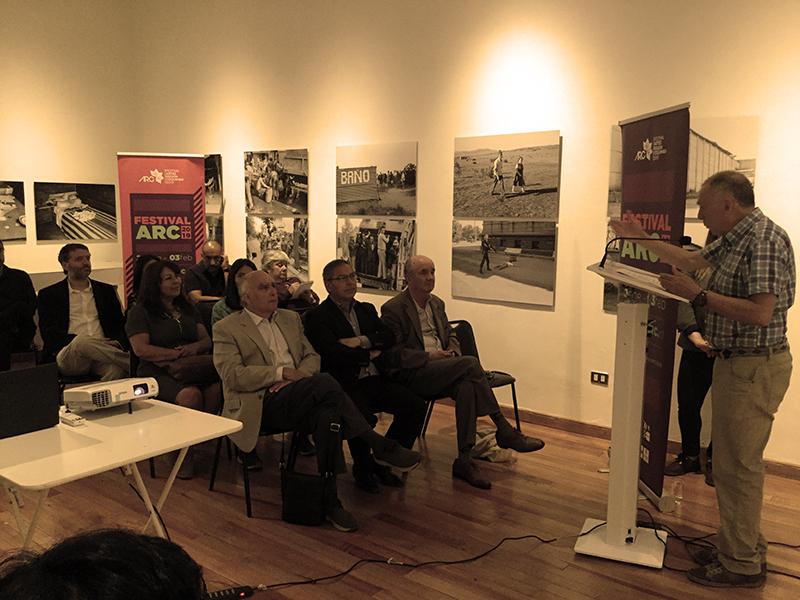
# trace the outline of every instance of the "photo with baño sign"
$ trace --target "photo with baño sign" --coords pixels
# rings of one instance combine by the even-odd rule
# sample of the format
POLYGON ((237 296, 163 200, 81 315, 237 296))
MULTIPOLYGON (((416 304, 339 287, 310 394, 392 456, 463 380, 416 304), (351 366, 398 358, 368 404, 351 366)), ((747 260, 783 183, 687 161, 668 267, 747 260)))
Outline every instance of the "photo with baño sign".
POLYGON ((400 142, 398 143, 376 144, 336 147, 336 198, 337 216, 358 216, 362 215, 379 216, 416 216, 417 142, 400 142))
POLYGON ((497 303, 521 304, 552 307, 554 303, 556 267, 556 223, 548 221, 508 220, 454 220, 452 232, 452 293, 454 297, 497 303))

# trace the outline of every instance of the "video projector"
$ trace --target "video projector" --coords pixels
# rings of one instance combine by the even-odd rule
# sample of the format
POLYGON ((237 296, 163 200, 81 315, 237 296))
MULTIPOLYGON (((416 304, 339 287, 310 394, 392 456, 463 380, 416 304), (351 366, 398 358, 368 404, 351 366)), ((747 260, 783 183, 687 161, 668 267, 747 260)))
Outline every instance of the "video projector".
POLYGON ((157 382, 154 378, 148 377, 144 378, 130 378, 99 382, 86 385, 73 387, 65 390, 63 394, 64 403, 70 412, 91 411, 126 404, 133 400, 150 398, 156 396, 159 390, 157 382))

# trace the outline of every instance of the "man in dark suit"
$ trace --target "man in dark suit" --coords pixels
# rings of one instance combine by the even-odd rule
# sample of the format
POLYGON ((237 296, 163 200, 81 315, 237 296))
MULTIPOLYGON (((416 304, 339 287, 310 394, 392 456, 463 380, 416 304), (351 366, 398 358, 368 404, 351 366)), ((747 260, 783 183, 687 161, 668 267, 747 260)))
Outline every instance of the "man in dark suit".
POLYGON ((58 259, 66 276, 64 280, 40 290, 38 298, 39 325, 44 344, 45 360, 55 360, 61 373, 68 376, 95 374, 105 381, 129 377, 129 357, 124 329, 124 318, 115 288, 108 284, 90 279, 91 269, 90 253, 84 244, 68 243, 59 251, 58 259))
POLYGON ((497 427, 496 439, 499 446, 521 452, 533 452, 545 446, 541 440, 523 435, 512 427, 502 414, 496 399, 487 381, 484 370, 476 358, 461 355, 458 339, 448 322, 444 302, 432 293, 435 285, 435 266, 430 258, 423 256, 412 256, 405 263, 405 273, 408 289, 382 305, 382 319, 394 334, 397 341, 386 357, 393 378, 416 392, 433 398, 447 396, 455 400, 458 454, 452 465, 452 476, 481 489, 490 489, 491 483, 482 476, 477 466, 470 458, 475 441, 477 416, 489 415, 497 427))
MULTIPOLYGON (((277 308, 278 298, 273 278, 262 270, 245 275, 240 293, 244 309, 217 322, 213 327, 214 363, 222 381, 225 401, 222 415, 243 422, 242 430, 229 436, 242 452, 252 453, 261 430, 296 431, 313 434, 318 449, 317 458, 320 473, 338 473, 343 470, 344 462, 339 435, 346 439, 361 438, 372 450, 377 462, 407 471, 419 465, 420 455, 374 432, 352 401, 332 376, 319 373, 320 359, 304 334, 300 318, 296 312, 277 308)), ((327 520, 341 531, 355 531, 358 526, 356 521, 342 506, 338 498, 334 477, 328 479, 324 508, 327 520)))
MULTIPOLYGON (((379 370, 383 351, 394 344, 394 334, 381 322, 374 305, 355 300, 357 288, 355 271, 347 261, 337 259, 327 264, 323 270, 323 279, 329 295, 319 306, 307 312, 304 319, 307 336, 321 357, 321 369, 334 377, 353 400, 368 422, 375 423, 374 412, 387 412, 395 416, 386 434, 386 438, 397 440, 402 446, 411 449, 421 430, 427 407, 426 401, 404 386, 381 376, 379 370)), ((378 483, 392 487, 400 487, 404 483, 386 467, 375 463, 366 444, 357 437, 348 441, 353 461, 353 475, 358 486, 367 492, 379 493, 378 483)))
POLYGON ((33 319, 36 308, 36 295, 29 275, 24 271, 5 266, 4 243, 0 239, 0 371, 8 370, 10 366, 12 353, 30 351, 36 328, 33 319))

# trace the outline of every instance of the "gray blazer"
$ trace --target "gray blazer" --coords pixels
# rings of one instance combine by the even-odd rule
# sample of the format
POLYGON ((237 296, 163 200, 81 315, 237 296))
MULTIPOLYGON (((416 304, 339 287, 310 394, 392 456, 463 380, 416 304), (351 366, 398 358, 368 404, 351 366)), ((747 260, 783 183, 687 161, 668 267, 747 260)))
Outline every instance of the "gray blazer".
MULTIPOLYGON (((419 369, 427 364, 429 359, 425 348, 416 304, 407 289, 385 303, 381 309, 381 319, 392 331, 396 340, 395 345, 386 352, 386 364, 390 374, 405 370, 419 369)), ((460 356, 461 351, 457 336, 448 321, 444 301, 432 294, 429 300, 438 336, 445 350, 453 350, 460 356)))
MULTIPOLYGON (((271 384, 278 382, 277 370, 272 353, 255 326, 251 318, 244 310, 218 321, 213 327, 214 363, 222 381, 224 400, 222 416, 242 421, 243 430, 230 435, 231 440, 244 452, 249 452, 255 447, 260 430, 264 394, 271 384)), ((297 369, 310 376, 320 371, 320 358, 304 334, 300 318, 296 312, 277 308, 275 321, 286 341, 297 369)))

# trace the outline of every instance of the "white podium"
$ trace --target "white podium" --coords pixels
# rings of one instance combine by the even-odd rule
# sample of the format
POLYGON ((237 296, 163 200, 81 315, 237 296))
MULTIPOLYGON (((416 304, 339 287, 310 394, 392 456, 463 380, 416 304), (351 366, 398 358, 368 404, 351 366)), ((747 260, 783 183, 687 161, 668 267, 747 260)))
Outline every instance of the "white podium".
MULTIPOLYGON (((667 536, 666 532, 636 527, 637 517, 638 484, 646 342, 647 338, 648 296, 638 303, 625 302, 618 303, 612 418, 611 456, 607 513, 605 524, 600 520, 587 518, 582 529, 574 547, 576 553, 594 556, 656 568, 662 568, 667 536)), ((612 282, 635 288, 647 294, 684 301, 681 297, 669 293, 660 286, 657 275, 631 266, 609 261, 602 267, 597 263, 586 268, 612 282)))

